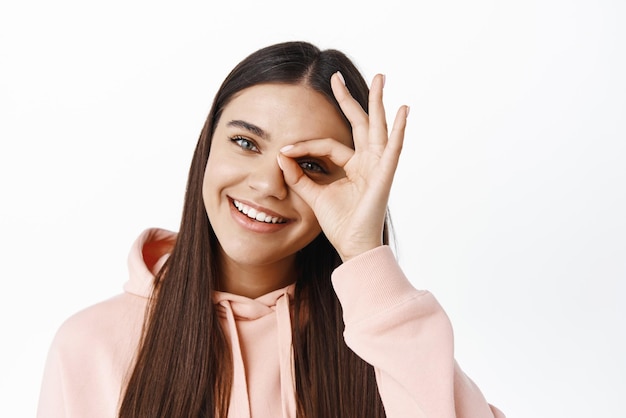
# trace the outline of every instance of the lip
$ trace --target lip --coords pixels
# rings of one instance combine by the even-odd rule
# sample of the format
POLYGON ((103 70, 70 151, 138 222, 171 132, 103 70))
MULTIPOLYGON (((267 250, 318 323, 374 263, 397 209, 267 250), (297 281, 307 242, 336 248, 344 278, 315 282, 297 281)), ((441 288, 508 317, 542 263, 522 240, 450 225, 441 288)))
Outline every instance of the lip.
POLYGON ((246 229, 254 232, 267 233, 277 232, 277 231, 281 230, 291 222, 291 220, 277 213, 246 201, 229 197, 229 202, 231 217, 241 226, 246 229), (249 217, 241 212, 235 207, 234 200, 236 200, 241 203, 267 215, 273 217, 278 217, 285 221, 281 223, 268 223, 256 220, 249 217))

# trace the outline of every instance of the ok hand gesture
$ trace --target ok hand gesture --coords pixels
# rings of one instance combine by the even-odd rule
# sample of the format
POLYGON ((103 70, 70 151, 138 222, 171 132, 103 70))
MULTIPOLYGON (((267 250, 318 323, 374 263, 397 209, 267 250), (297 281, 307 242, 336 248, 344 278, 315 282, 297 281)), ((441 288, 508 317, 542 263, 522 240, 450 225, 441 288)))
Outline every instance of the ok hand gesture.
POLYGON ((390 133, 388 132, 383 101, 384 76, 379 74, 374 77, 369 94, 369 116, 350 94, 340 73, 335 73, 331 78, 331 88, 342 110, 352 126, 354 149, 330 138, 302 141, 282 149, 278 159, 283 172, 286 184, 312 208, 323 231, 344 261, 382 244, 382 233, 390 190, 402 147, 409 107, 405 106, 399 107, 390 133), (346 176, 326 185, 316 183, 305 174, 295 160, 306 155, 311 156, 324 156, 345 171, 346 176))

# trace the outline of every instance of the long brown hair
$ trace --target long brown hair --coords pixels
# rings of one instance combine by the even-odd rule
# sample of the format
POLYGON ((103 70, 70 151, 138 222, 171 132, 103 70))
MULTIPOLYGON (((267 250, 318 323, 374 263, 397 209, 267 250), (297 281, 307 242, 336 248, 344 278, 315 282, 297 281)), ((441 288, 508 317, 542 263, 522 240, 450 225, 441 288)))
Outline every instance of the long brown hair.
MULTIPOLYGON (((207 217, 202 197, 203 178, 214 130, 224 108, 237 92, 260 83, 304 84, 323 94, 341 112, 330 88, 330 78, 334 72, 341 71, 350 92, 367 112, 368 87, 360 72, 346 55, 336 50, 321 50, 307 42, 287 42, 270 46, 254 52, 237 65, 226 78, 217 93, 197 144, 190 168, 181 223, 176 243, 168 260, 155 279, 154 294, 147 313, 143 336, 135 364, 124 392, 119 414, 121 418, 142 417, 227 417, 232 381, 232 364, 231 351, 220 324, 210 295, 218 286, 217 240, 207 217)), ((348 417, 377 418, 385 416, 372 367, 347 348, 342 335, 344 327, 341 306, 334 292, 330 279, 331 273, 342 262, 325 235, 321 234, 297 254, 298 276, 296 280, 292 326, 298 416, 312 418, 348 417)), ((384 243, 388 242, 386 221, 384 243)))

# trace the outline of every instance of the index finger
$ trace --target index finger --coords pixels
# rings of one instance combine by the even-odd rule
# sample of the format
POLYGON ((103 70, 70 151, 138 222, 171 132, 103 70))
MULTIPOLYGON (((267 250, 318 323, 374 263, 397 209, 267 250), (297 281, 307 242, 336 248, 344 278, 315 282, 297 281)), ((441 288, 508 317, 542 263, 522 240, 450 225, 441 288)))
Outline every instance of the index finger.
POLYGON ((342 74, 338 71, 331 76, 331 87, 334 95, 341 109, 352 126, 353 140, 355 144, 355 148, 367 145, 367 137, 369 129, 369 118, 366 112, 351 94, 347 88, 342 74))

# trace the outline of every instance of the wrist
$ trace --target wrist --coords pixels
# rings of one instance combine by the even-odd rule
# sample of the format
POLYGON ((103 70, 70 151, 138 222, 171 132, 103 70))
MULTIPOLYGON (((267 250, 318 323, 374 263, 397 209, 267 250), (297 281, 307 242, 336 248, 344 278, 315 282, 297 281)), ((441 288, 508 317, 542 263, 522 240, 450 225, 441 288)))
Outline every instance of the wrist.
POLYGON ((355 257, 379 247, 384 244, 381 242, 372 242, 370 243, 365 243, 354 246, 354 245, 349 248, 342 250, 337 250, 340 257, 344 263, 355 257))

